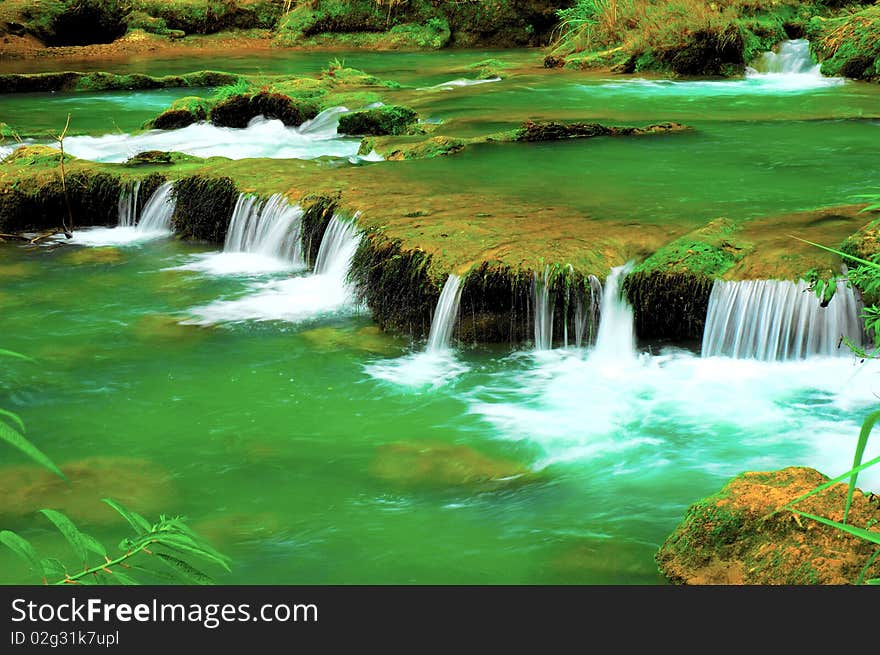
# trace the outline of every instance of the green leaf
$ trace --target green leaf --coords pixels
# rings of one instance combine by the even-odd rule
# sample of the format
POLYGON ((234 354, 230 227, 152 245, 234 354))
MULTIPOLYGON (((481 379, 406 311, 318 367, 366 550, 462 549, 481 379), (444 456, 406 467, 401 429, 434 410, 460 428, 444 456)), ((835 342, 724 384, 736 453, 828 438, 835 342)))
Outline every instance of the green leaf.
POLYGON ((115 570, 109 579, 123 585, 130 586, 137 586, 141 584, 136 580, 124 573, 118 570, 115 570))
POLYGON ((27 439, 18 432, 5 423, 0 422, 0 440, 4 441, 21 451, 36 462, 62 478, 67 479, 54 462, 43 453, 27 439))
POLYGON ((136 571, 140 571, 152 576, 171 582, 178 582, 180 577, 172 575, 165 571, 139 565, 131 565, 130 568, 136 571))
POLYGON ((200 571, 183 560, 165 553, 157 552, 157 556, 177 574, 185 582, 194 582, 200 585, 209 585, 213 584, 213 580, 206 574, 200 571))
POLYGON ((880 545, 880 533, 870 531, 814 515, 796 510, 790 510, 799 515, 836 528, 842 531, 870 542, 876 544, 880 545))
POLYGON ((880 578, 873 578, 875 579, 870 579, 866 581, 865 580, 865 584, 870 585, 876 585, 880 586, 880 578))
MULTIPOLYGON (((867 443, 870 434, 874 426, 880 418, 880 409, 868 415, 861 428, 853 462, 853 469, 857 469, 860 465, 867 443)), ((858 470, 851 474, 846 500, 843 519, 843 523, 847 522, 849 512, 851 508, 854 493, 858 475, 858 470)))
POLYGON ((25 433, 25 425, 21 418, 16 414, 7 410, 0 409, 0 416, 6 416, 11 420, 17 425, 20 432, 25 433))
POLYGON ((84 542, 87 549, 92 552, 104 558, 108 558, 108 553, 105 547, 95 538, 88 534, 80 532, 80 535, 84 542))
POLYGON ((157 542, 172 549, 191 554, 195 556, 215 563, 221 566, 228 571, 231 570, 227 562, 225 557, 209 548, 197 544, 187 537, 180 535, 174 535, 158 533, 153 536, 157 542))
POLYGON ((23 354, 8 350, 0 349, 0 356, 4 356, 23 360, 27 361, 34 362, 35 360, 23 354))
POLYGON ((67 571, 63 564, 60 560, 53 558, 45 558, 41 560, 41 564, 46 574, 46 577, 52 579, 52 581, 63 580, 67 575, 67 571))
POLYGON ((20 557, 29 563, 30 567, 44 579, 46 576, 45 568, 33 547, 28 541, 12 531, 4 530, 0 532, 0 543, 4 544, 20 557))
POLYGON ((127 509, 121 503, 109 498, 103 498, 103 502, 107 504, 111 507, 125 519, 136 533, 140 536, 151 532, 152 528, 151 524, 142 516, 136 512, 127 509))
POLYGON ((85 565, 87 561, 89 548, 86 540, 78 529, 68 517, 62 513, 51 509, 44 509, 40 512, 45 515, 56 527, 68 541, 75 552, 79 560, 85 565))

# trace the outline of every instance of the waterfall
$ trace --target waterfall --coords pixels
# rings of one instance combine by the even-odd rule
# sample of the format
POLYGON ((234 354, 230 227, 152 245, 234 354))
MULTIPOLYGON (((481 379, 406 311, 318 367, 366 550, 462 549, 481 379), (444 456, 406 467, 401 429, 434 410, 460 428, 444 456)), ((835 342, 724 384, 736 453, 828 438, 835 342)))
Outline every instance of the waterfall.
POLYGON ((809 42, 804 39, 784 41, 778 48, 777 52, 770 51, 763 53, 759 59, 753 64, 753 68, 757 73, 774 74, 800 74, 821 75, 819 65, 815 64, 811 56, 809 42))
POLYGON ((588 279, 589 289, 589 295, 579 293, 576 298, 575 319, 575 346, 581 349, 586 339, 586 343, 593 343, 598 326, 600 305, 603 297, 603 289, 601 281, 594 275, 590 275, 588 279), (588 307, 584 307, 585 300, 589 303, 588 307))
POLYGON ((449 346, 459 308, 461 294, 460 275, 450 274, 443 286, 432 321, 427 347, 427 351, 439 351, 446 350, 449 346))
POLYGON ((547 350, 552 348, 553 340, 554 306, 554 301, 550 287, 550 266, 545 266, 542 276, 534 271, 533 285, 534 307, 534 344, 536 350, 547 350))
POLYGON ((299 205, 291 205, 282 194, 274 194, 265 202, 250 194, 240 194, 235 206, 224 244, 224 252, 252 253, 280 259, 301 267, 305 266, 301 242, 301 227, 303 212, 299 205))
POLYGON ((622 293, 622 282, 633 267, 633 261, 626 264, 613 268, 606 280, 601 300, 599 326, 594 355, 600 357, 612 359, 631 358, 635 356, 634 311, 622 293))
POLYGON ((314 274, 337 277, 343 281, 347 275, 353 256, 360 242, 360 234, 354 221, 344 221, 335 214, 329 222, 322 239, 316 260, 314 274))
POLYGON ((832 356, 849 354, 848 349, 839 347, 843 336, 861 344, 863 333, 860 318, 860 300, 844 280, 838 280, 834 296, 826 307, 822 307, 816 295, 805 281, 749 280, 745 281, 716 281, 711 292, 702 344, 702 357, 727 356, 735 358, 748 358, 766 361, 800 359, 815 355, 832 356))
POLYGON ((176 206, 176 202, 172 194, 173 182, 165 182, 158 187, 143 207, 136 229, 141 232, 165 232, 170 231, 170 222, 176 206))
POLYGON ((118 227, 132 227, 136 225, 137 221, 138 197, 141 184, 140 180, 134 182, 134 184, 131 190, 121 190, 118 205, 118 227))

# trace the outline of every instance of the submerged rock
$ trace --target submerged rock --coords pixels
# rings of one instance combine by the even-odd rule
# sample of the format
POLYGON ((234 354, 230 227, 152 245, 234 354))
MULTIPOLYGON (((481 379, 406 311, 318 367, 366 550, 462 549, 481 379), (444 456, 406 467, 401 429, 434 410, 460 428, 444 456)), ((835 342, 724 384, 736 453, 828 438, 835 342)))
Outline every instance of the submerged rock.
POLYGON ((301 336, 310 342, 313 348, 325 351, 330 351, 343 349, 356 350, 376 354, 391 355, 401 350, 401 344, 400 340, 383 332, 376 326, 368 326, 356 330, 328 327, 316 328, 302 332, 301 336))
POLYGON ((550 561, 550 571, 566 583, 603 584, 648 584, 656 582, 660 577, 653 559, 654 548, 644 543, 637 543, 609 538, 601 538, 589 539, 585 538, 560 550, 558 554, 550 561))
POLYGON ((64 512, 76 522, 105 525, 117 525, 123 520, 100 499, 109 497, 152 519, 162 513, 173 513, 176 495, 170 475, 155 463, 143 459, 113 456, 96 456, 64 464, 60 467, 67 477, 66 481, 44 469, 32 465, 3 467, 0 471, 0 518, 3 522, 33 517, 40 509, 49 508, 64 512))
MULTIPOLYGON (((768 516, 773 511, 828 481, 827 477, 812 469, 803 467, 790 467, 779 471, 743 473, 729 482, 716 494, 697 502, 689 508, 684 520, 667 539, 655 557, 662 573, 673 582, 688 584, 847 584, 855 582, 877 547, 867 541, 787 511, 768 516)), ((841 522, 848 486, 838 484, 796 505, 801 511, 841 522)), ((850 525, 880 533, 880 498, 856 490, 848 521, 850 525)), ((880 577, 880 559, 872 565, 867 577, 880 577)))
POLYGON ((118 248, 112 247, 81 247, 66 255, 63 259, 68 263, 78 265, 109 264, 115 264, 120 262, 124 259, 122 251, 118 248))
POLYGON ((377 477, 392 484, 408 487, 444 488, 449 487, 468 487, 480 490, 491 490, 524 484, 535 479, 534 474, 524 466, 511 460, 489 457, 467 446, 433 442, 408 442, 404 441, 381 446, 371 466, 371 472, 377 477))
POLYGON ((199 342, 208 335, 209 329, 202 326, 181 323, 179 317, 161 314, 152 314, 143 317, 134 325, 133 332, 137 339, 142 341, 159 342, 166 344, 187 345, 199 342))

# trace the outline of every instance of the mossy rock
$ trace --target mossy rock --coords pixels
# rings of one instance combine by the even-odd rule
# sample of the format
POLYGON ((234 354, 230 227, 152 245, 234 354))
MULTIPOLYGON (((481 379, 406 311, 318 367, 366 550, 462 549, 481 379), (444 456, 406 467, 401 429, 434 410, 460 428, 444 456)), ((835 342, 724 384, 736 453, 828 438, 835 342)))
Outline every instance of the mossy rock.
MULTIPOLYGON (((717 493, 696 503, 689 508, 683 521, 665 541, 655 557, 661 571, 671 582, 687 584, 850 584, 856 581, 876 549, 876 545, 813 520, 785 511, 773 513, 795 499, 827 482, 828 478, 815 470, 803 467, 791 467, 777 471, 744 473, 730 481, 717 493)), ((848 486, 837 484, 797 504, 799 511, 841 522, 848 486)), ((880 534, 880 498, 855 490, 848 524, 880 534)), ((880 559, 869 568, 867 577, 880 577, 880 559)))
POLYGON ((813 46, 814 52, 821 63, 821 70, 823 74, 831 76, 841 76, 865 80, 873 80, 880 79, 880 6, 873 5, 864 8, 859 11, 847 12, 838 17, 829 19, 817 17, 808 23, 807 32, 813 46))
MULTIPOLYGON (((589 138, 607 136, 639 136, 649 134, 674 133, 690 130, 688 126, 672 122, 651 125, 644 127, 623 127, 607 126, 597 123, 563 123, 555 121, 540 121, 526 120, 514 136, 514 140, 525 142, 536 142, 553 141, 577 138, 589 138)), ((496 140, 504 140, 502 137, 496 140)))
POLYGON ((385 105, 380 107, 343 114, 340 118, 338 132, 345 134, 363 136, 378 136, 407 134, 418 121, 418 114, 410 108, 398 105, 385 105))
POLYGON ((76 265, 100 265, 117 264, 124 261, 124 257, 122 252, 119 248, 107 246, 108 247, 78 247, 64 257, 65 262, 76 265))
POLYGON ((367 155, 374 151, 390 161, 398 160, 421 159, 452 155, 464 150, 468 146, 469 140, 444 136, 435 136, 427 139, 418 139, 414 141, 401 142, 397 137, 369 137, 363 139, 359 148, 359 155, 367 155))
POLYGON ((315 103, 295 99, 279 93, 261 92, 252 96, 244 95, 236 95, 221 102, 212 108, 210 114, 210 119, 213 124, 224 127, 245 128, 253 117, 261 115, 268 119, 280 119, 285 125, 295 127, 316 116, 319 112, 315 103))
POLYGON ((198 71, 181 75, 172 75, 159 77, 142 74, 118 74, 98 71, 85 73, 81 72, 66 71, 60 72, 25 74, 12 73, 0 75, 0 93, 44 92, 63 91, 69 92, 78 91, 141 90, 167 88, 210 87, 234 84, 240 80, 240 76, 228 73, 215 71, 198 71))
POLYGON ((490 457, 467 446, 436 442, 404 441, 379 447, 371 466, 371 473, 379 479, 397 486, 408 488, 473 488, 486 491, 521 485, 537 479, 531 471, 519 463, 503 458, 490 457))
POLYGON ((174 183, 173 192, 176 202, 175 211, 172 217, 173 231, 184 238, 204 241, 216 244, 224 243, 234 207, 238 198, 239 192, 234 181, 227 177, 210 177, 197 175, 181 178, 174 183))
POLYGON ((196 96, 187 96, 178 99, 173 102, 169 109, 147 123, 144 127, 148 129, 179 129, 195 123, 207 120, 210 109, 210 102, 204 98, 196 96))

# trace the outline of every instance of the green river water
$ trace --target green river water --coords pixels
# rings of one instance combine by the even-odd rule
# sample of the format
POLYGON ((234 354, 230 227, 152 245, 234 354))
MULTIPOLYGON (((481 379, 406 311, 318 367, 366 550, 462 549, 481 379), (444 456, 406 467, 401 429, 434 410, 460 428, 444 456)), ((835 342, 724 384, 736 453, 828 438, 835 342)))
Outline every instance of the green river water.
MULTIPOLYGON (((674 348, 613 357, 586 349, 511 352, 509 348, 461 347, 450 353, 422 354, 423 345, 377 333, 365 308, 321 309, 305 300, 295 320, 269 320, 273 311, 261 304, 248 320, 197 320, 218 301, 251 298, 290 273, 220 275, 186 267, 210 254, 203 247, 162 238, 106 251, 77 246, 27 248, 0 243, 0 346, 32 356, 35 363, 0 359, 0 406, 20 414, 33 441, 61 465, 83 461, 95 470, 94 488, 125 497, 148 513, 182 514, 233 561, 232 573, 215 572, 220 583, 467 583, 661 583, 652 555, 692 503, 740 472, 804 464, 834 475, 848 469, 860 422, 876 405, 880 368, 846 357, 775 363, 713 358, 674 348), (510 484, 488 488, 431 474, 440 459, 473 461, 474 453, 529 472, 510 484), (400 453, 420 448, 427 453, 417 464, 400 453)), ((566 74, 524 76, 452 91, 406 91, 422 113, 445 120, 463 135, 512 126, 526 116, 646 123, 675 119, 695 126, 693 134, 631 142, 615 140, 474 149, 453 158, 371 165, 400 167, 396 179, 432 184, 437 192, 480 189, 576 207, 604 217, 697 224, 718 215, 754 216, 845 203, 880 179, 880 87, 853 83, 796 90, 763 89, 747 81, 681 83, 566 74)), ((184 91, 0 97, 0 118, 20 128, 44 129, 69 111, 82 118, 81 132, 101 135, 112 121, 122 131, 133 130, 184 91)), ((6 448, 0 520, 47 553, 64 552, 46 522, 20 509, 41 493, 37 481, 20 482, 27 461, 6 448)), ((446 55, 346 55, 346 63, 417 87, 455 78, 446 55)), ((64 508, 91 532, 112 544, 125 534, 119 522, 101 512, 97 495, 64 508)), ((243 71, 302 72, 319 68, 327 58, 301 56, 290 59, 233 60, 209 67, 243 71)), ((30 582, 28 575, 5 550, 0 552, 0 583, 30 582)), ((180 61, 115 66, 116 71, 182 72, 180 61)), ((859 485, 880 488, 876 474, 859 485)), ((455 66, 483 56, 456 57, 455 66)))

